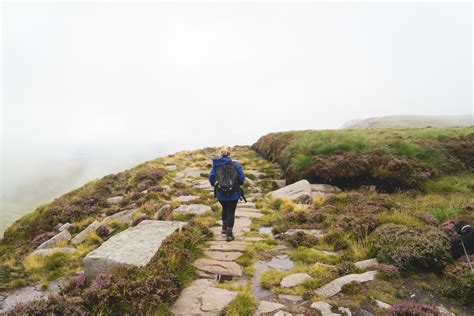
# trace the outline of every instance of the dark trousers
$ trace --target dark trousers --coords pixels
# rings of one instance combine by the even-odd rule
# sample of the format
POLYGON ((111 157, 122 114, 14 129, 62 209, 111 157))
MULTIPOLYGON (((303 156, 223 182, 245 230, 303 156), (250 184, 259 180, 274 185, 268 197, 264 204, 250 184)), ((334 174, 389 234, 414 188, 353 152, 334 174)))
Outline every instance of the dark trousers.
POLYGON ((227 228, 233 228, 235 219, 235 212, 238 200, 233 200, 235 201, 219 201, 222 207, 222 221, 228 222, 227 223, 227 228))

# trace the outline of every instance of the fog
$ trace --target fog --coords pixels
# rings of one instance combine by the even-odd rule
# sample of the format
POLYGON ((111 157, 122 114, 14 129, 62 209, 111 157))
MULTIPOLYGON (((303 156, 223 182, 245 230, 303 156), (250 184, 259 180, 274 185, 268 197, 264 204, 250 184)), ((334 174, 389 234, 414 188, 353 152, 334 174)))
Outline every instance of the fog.
POLYGON ((92 179, 131 167, 140 162, 180 150, 227 144, 251 144, 265 133, 282 130, 339 128, 344 122, 354 119, 390 115, 449 115, 473 113, 472 90, 472 8, 470 3, 279 3, 168 4, 164 3, 26 3, 2 2, 2 121, 0 230, 14 219, 37 206, 92 179))

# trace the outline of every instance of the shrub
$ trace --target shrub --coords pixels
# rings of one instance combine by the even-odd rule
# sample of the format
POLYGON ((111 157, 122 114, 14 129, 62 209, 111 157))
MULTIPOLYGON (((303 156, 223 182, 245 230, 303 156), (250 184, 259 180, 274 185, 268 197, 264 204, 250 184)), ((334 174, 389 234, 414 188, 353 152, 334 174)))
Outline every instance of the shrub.
POLYGON ((343 250, 347 249, 350 245, 348 238, 343 234, 340 232, 338 232, 333 231, 326 234, 325 233, 324 240, 325 242, 331 245, 333 245, 335 251, 336 250, 343 250))
POLYGON ((22 316, 27 315, 32 316, 55 315, 70 315, 75 316, 90 315, 87 311, 82 305, 83 302, 81 298, 77 297, 59 296, 54 296, 46 300, 35 301, 23 304, 17 305, 14 309, 10 311, 7 315, 14 316, 22 316))
POLYGON ((342 232, 346 231, 350 233, 357 238, 362 238, 366 236, 376 229, 379 226, 380 222, 376 216, 369 213, 370 214, 348 215, 349 214, 340 215, 336 220, 336 229, 342 232))
POLYGON ((151 218, 147 215, 143 214, 141 215, 133 221, 131 226, 135 226, 139 224, 141 222, 145 220, 151 220, 151 218))
POLYGON ((378 271, 382 277, 382 279, 388 280, 396 278, 398 278, 400 275, 399 269, 395 266, 394 265, 382 264, 377 264, 372 268, 378 271))
POLYGON ((357 269, 353 262, 348 261, 344 261, 336 265, 335 270, 335 271, 339 276, 343 276, 349 274, 358 272, 357 271, 357 269))
POLYGON ((450 246, 448 238, 439 230, 429 227, 410 227, 402 225, 387 224, 378 228, 373 234, 374 242, 374 249, 380 262, 393 264, 402 270, 426 269, 433 270, 439 269, 445 266, 450 260, 450 246))
POLYGON ((317 244, 319 240, 315 237, 309 234, 299 231, 292 235, 288 236, 289 235, 284 235, 286 240, 294 247, 297 248, 302 246, 305 247, 311 247, 317 244))
POLYGON ((102 225, 100 225, 96 230, 96 234, 100 237, 102 238, 108 236, 109 234, 110 233, 108 228, 102 225))
POLYGON ((443 314, 439 312, 436 306, 432 305, 418 303, 410 301, 406 301, 393 305, 389 310, 390 316, 424 316, 428 315, 433 316, 442 316, 443 314))
MULTIPOLYGON (((447 296, 459 299, 461 301, 465 304, 470 305, 474 305, 474 275, 471 271, 465 256, 460 259, 452 264, 448 266, 444 269, 445 283, 443 287, 443 293, 447 296)), ((474 255, 470 257, 471 262, 474 262, 474 255)))

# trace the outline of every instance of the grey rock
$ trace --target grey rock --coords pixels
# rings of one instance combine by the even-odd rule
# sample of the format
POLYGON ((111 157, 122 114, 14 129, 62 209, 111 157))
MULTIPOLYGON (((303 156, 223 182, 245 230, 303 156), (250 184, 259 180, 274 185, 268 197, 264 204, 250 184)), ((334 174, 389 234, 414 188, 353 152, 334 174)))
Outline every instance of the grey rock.
POLYGON ((369 271, 361 274, 350 274, 339 278, 334 280, 327 284, 316 290, 315 289, 315 294, 322 297, 331 297, 339 293, 344 285, 354 282, 362 283, 370 281, 374 279, 378 271, 369 271))
POLYGON ((65 230, 67 230, 73 225, 70 223, 66 223, 64 224, 59 227, 59 231, 61 232, 65 230))
POLYGON ((278 188, 282 188, 286 186, 286 180, 284 179, 280 179, 278 180, 274 180, 275 183, 278 188))
POLYGON ((129 209, 127 210, 121 211, 104 218, 100 224, 105 226, 109 224, 114 221, 121 222, 119 223, 131 224, 133 220, 133 215, 134 213, 139 211, 139 209, 129 209))
POLYGON ((49 255, 55 252, 60 252, 71 253, 76 251, 76 249, 75 248, 67 247, 53 247, 55 248, 51 248, 37 249, 32 252, 33 255, 49 255))
POLYGON ((173 171, 177 169, 177 166, 175 165, 168 165, 164 167, 164 169, 169 171, 173 171))
POLYGON ((182 214, 186 214, 201 215, 212 212, 212 210, 210 206, 201 204, 192 204, 188 205, 182 205, 179 207, 173 210, 173 213, 182 214))
POLYGON ((210 184, 208 180, 200 180, 202 181, 198 181, 194 186, 194 188, 210 191, 214 191, 214 187, 210 184))
POLYGON ((240 252, 232 252, 212 251, 205 251, 204 254, 212 259, 224 261, 233 261, 240 257, 243 254, 240 252))
POLYGON ((361 261, 355 262, 354 264, 357 268, 362 269, 367 269, 372 267, 378 264, 378 260, 375 258, 371 258, 373 259, 369 259, 361 261))
POLYGON ((44 242, 39 246, 35 249, 55 248, 57 244, 67 242, 72 238, 71 234, 66 230, 63 230, 54 236, 50 239, 44 242))
POLYGON ((166 210, 171 208, 171 204, 165 204, 161 206, 159 210, 155 213, 154 217, 155 219, 159 219, 159 217, 163 214, 164 210, 165 212, 166 210))
POLYGON ((238 277, 242 276, 242 267, 236 263, 231 261, 224 261, 212 259, 197 259, 193 264, 197 269, 203 271, 214 274, 228 276, 234 276, 238 277))
POLYGON ((235 216, 238 217, 256 218, 259 218, 264 216, 264 214, 257 212, 248 211, 241 209, 240 210, 236 210, 235 216))
POLYGON ((285 311, 279 310, 281 311, 279 311, 272 316, 292 316, 294 315, 290 313, 285 311))
POLYGON ((96 231, 96 230, 100 225, 100 223, 96 220, 95 220, 90 224, 73 238, 71 241, 71 244, 75 245, 80 244, 86 240, 87 236, 91 233, 96 231))
POLYGON ((293 303, 297 303, 303 301, 303 298, 300 296, 296 295, 280 294, 279 296, 278 294, 278 299, 281 301, 293 303))
POLYGON ((312 277, 305 273, 297 273, 284 277, 279 285, 284 288, 293 287, 302 284, 307 280, 312 279, 310 278, 312 277))
POLYGON ((246 242, 234 241, 230 242, 222 241, 211 241, 210 243, 209 241, 210 246, 209 248, 210 250, 221 251, 244 251, 246 246, 246 242))
POLYGON ((376 306, 383 309, 387 309, 391 308, 392 305, 391 305, 379 300, 375 300, 375 302, 376 306))
POLYGON ((116 196, 114 197, 108 198, 107 201, 109 204, 119 204, 123 201, 124 197, 122 196, 116 196))
POLYGON ((199 199, 201 197, 193 195, 189 195, 187 196, 180 196, 176 198, 177 201, 181 203, 186 203, 193 202, 199 199))
POLYGON ((202 176, 207 174, 209 172, 206 170, 202 170, 196 169, 189 167, 188 167, 182 171, 177 173, 176 176, 178 178, 187 178, 185 177, 197 178, 202 177, 202 176))
POLYGON ((254 315, 260 315, 274 312, 279 310, 285 308, 285 305, 277 303, 266 301, 260 301, 259 306, 258 304, 257 310, 254 315))
POLYGON ((316 237, 320 236, 323 232, 322 230, 310 229, 290 229, 283 234, 283 235, 290 236, 292 236, 300 232, 316 237))
POLYGON ((247 174, 252 175, 258 178, 262 176, 263 175, 265 174, 261 172, 256 170, 248 169, 249 170, 245 170, 244 173, 247 174))
POLYGON ((326 193, 337 192, 341 191, 341 189, 335 186, 324 184, 311 184, 311 191, 314 192, 319 192, 326 193))
POLYGON ((320 312, 321 316, 338 316, 342 315, 338 313, 333 313, 331 309, 332 309, 332 306, 329 304, 325 302, 321 301, 318 301, 311 304, 311 308, 318 310, 320 312))
POLYGON ((249 201, 245 203, 246 202, 240 201, 239 201, 237 205, 237 209, 256 209, 256 204, 253 202, 249 202, 249 201))
POLYGON ((231 291, 224 289, 212 287, 217 283, 213 281, 205 279, 199 279, 192 282, 190 286, 184 289, 181 293, 178 299, 172 306, 170 310, 175 316, 202 315, 220 315, 224 309, 230 302, 234 300, 238 293, 235 291, 231 291))
POLYGON ((311 198, 311 187, 310 183, 306 180, 301 180, 299 181, 287 186, 271 192, 270 191, 269 195, 274 198, 280 198, 292 200, 296 202, 308 202, 311 198))
POLYGON ((455 314, 451 312, 442 305, 438 305, 437 308, 440 313, 444 316, 455 316, 455 314))
POLYGON ((343 307, 339 307, 338 310, 342 313, 344 314, 342 315, 351 316, 352 316, 352 314, 349 308, 343 307))
POLYGON ((124 264, 136 266, 142 266, 147 264, 159 249, 164 239, 186 224, 182 222, 145 220, 137 225, 119 233, 106 241, 101 246, 90 253, 84 259, 84 272, 88 278, 93 278, 99 274, 105 272, 114 266, 124 264))

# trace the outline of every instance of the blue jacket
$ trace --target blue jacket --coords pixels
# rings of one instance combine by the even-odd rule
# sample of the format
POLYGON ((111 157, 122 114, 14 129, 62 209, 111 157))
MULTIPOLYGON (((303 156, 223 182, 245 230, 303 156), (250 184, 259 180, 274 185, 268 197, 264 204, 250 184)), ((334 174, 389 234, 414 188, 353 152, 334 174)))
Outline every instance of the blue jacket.
MULTIPOLYGON (((213 187, 215 185, 216 177, 216 167, 224 165, 232 161, 230 157, 221 157, 219 158, 212 158, 213 166, 209 175, 209 181, 213 187)), ((228 196, 217 191, 217 199, 220 201, 232 201, 239 200, 240 196, 240 192, 235 192, 228 196)), ((233 164, 237 167, 239 179, 239 185, 243 185, 245 178, 242 168, 238 163, 234 161, 233 164)))

